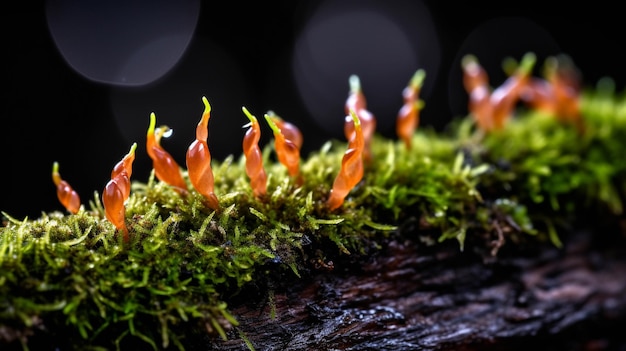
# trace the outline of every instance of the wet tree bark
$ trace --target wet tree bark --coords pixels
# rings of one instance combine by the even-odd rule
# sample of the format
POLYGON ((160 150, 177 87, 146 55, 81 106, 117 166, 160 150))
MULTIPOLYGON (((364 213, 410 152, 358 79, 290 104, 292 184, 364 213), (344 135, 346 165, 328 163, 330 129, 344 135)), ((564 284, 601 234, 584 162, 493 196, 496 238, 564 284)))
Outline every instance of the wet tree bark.
MULTIPOLYGON (((459 252, 458 245, 425 249, 414 242, 393 242, 363 266, 343 269, 336 266, 332 272, 320 272, 287 289, 276 290, 274 298, 275 318, 271 317, 272 303, 261 304, 245 302, 230 306, 240 322, 239 332, 244 334, 257 350, 527 350, 531 347, 554 350, 626 350, 626 251, 623 237, 618 238, 619 243, 598 243, 590 233, 582 233, 568 239, 566 247, 559 249, 548 244, 531 250, 501 251, 495 259, 470 252, 459 252)), ((248 350, 237 332, 232 330, 227 341, 211 342, 211 350, 248 350)))

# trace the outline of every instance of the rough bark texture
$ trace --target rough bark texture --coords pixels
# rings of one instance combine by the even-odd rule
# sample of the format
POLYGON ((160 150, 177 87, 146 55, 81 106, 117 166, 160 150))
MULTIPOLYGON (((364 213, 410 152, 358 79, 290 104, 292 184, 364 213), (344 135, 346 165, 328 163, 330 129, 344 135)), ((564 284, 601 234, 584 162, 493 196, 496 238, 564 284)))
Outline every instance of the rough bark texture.
MULTIPOLYGON (((271 304, 242 303, 230 306, 241 323, 240 329, 257 350, 527 350, 531 347, 542 350, 626 350, 626 252, 623 238, 617 238, 618 243, 600 243, 587 233, 568 238, 566 247, 559 249, 547 244, 531 251, 516 248, 516 252, 499 252, 497 259, 488 259, 471 252, 460 253, 458 246, 423 248, 413 242, 393 242, 367 264, 360 267, 347 267, 345 273, 337 265, 334 271, 317 274, 295 286, 275 293, 275 319, 270 318, 271 304)), ((245 344, 233 330, 230 340, 214 344, 208 348, 223 350, 247 350, 245 344)))

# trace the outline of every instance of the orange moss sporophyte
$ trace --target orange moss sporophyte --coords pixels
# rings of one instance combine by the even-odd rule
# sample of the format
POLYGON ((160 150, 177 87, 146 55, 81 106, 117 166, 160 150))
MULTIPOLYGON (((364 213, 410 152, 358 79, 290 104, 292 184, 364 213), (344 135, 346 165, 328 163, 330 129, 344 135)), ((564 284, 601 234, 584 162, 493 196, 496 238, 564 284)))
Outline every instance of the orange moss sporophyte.
POLYGON ((407 149, 411 149, 411 141, 414 133, 419 124, 419 111, 424 107, 424 102, 419 99, 419 94, 425 78, 425 71, 422 69, 418 69, 414 74, 408 84, 403 90, 402 94, 404 103, 398 113, 396 121, 396 133, 398 136, 404 143, 407 149))
POLYGON ((57 196, 60 202, 70 213, 75 214, 79 211, 81 205, 80 198, 76 191, 69 185, 69 183, 62 179, 58 171, 59 167, 58 162, 53 162, 52 175, 53 182, 56 186, 57 196))
POLYGON ((502 129, 506 121, 513 113, 516 103, 520 100, 522 92, 530 80, 530 75, 535 62, 535 55, 531 53, 525 55, 513 75, 509 76, 503 83, 492 91, 490 90, 487 74, 474 56, 470 55, 465 56, 462 61, 464 87, 469 95, 468 110, 473 116, 479 128, 488 132, 502 129))
POLYGON ((285 137, 285 139, 291 140, 300 151, 303 143, 303 137, 301 132, 298 127, 291 123, 283 119, 271 110, 267 113, 276 125, 281 131, 281 132, 285 137))
POLYGON ((556 116, 561 120, 573 122, 580 122, 581 118, 580 111, 580 78, 579 73, 565 57, 558 58, 547 58, 544 71, 544 78, 537 78, 533 77, 522 92, 522 100, 534 109, 556 116))
POLYGON ((274 140, 275 151, 279 162, 285 166, 288 172, 291 177, 298 177, 300 170, 300 149, 294 140, 288 138, 276 124, 274 118, 268 114, 263 115, 273 132, 275 141, 274 140))
POLYGON ((351 122, 354 127, 354 132, 348 142, 348 147, 343 157, 340 170, 335 179, 327 201, 327 205, 331 211, 337 209, 344 203, 344 199, 348 194, 361 180, 363 176, 363 159, 362 155, 365 145, 363 132, 361 127, 361 123, 354 110, 352 110, 349 116, 346 116, 345 123, 351 122))
POLYGON ((244 136, 242 146, 246 161, 245 165, 246 173, 250 180, 250 184, 254 194, 257 197, 265 195, 267 191, 267 176, 263 164, 261 149, 258 145, 261 134, 260 126, 256 117, 249 112, 244 106, 242 110, 248 118, 251 121, 243 127, 249 127, 244 136))
POLYGON ((208 145, 208 124, 210 117, 211 107, 206 97, 201 97, 205 107, 201 119, 196 128, 196 139, 188 148, 186 155, 186 162, 189 178, 195 189, 205 198, 208 207, 214 210, 219 209, 219 202, 214 190, 214 177, 211 165, 211 156, 208 145))
POLYGON ((125 221, 125 203, 129 196, 131 187, 130 178, 132 174, 132 165, 134 161, 137 144, 135 142, 131 147, 129 152, 114 167, 111 174, 111 179, 105 186, 102 196, 102 200, 106 217, 115 227, 123 233, 123 237, 126 242, 129 240, 128 231, 125 221))
POLYGON ((465 89, 469 96, 468 109, 480 129, 489 131, 492 127, 492 121, 489 113, 490 107, 489 103, 490 89, 487 73, 474 56, 470 55, 464 57, 462 62, 463 76, 463 84, 465 89))
MULTIPOLYGON (((344 105, 344 112, 349 117, 353 110, 359 118, 364 139, 364 145, 363 156, 366 162, 371 161, 371 144, 376 128, 376 118, 367 108, 367 102, 361 86, 360 80, 357 75, 352 75, 349 77, 350 91, 344 105)), ((355 128, 351 119, 346 123, 344 125, 344 132, 346 139, 351 140, 355 128)))
POLYGON ((285 139, 291 140, 298 149, 299 151, 302 147, 302 143, 305 141, 302 137, 302 133, 298 127, 294 124, 286 121, 279 116, 273 111, 268 111, 267 113, 278 128, 285 137, 285 139))
POLYGON ((157 179, 168 184, 176 189, 180 194, 187 194, 187 186, 182 176, 181 170, 178 164, 174 159, 160 144, 161 138, 171 136, 172 130, 166 126, 161 126, 155 130, 156 118, 155 113, 150 113, 150 122, 146 137, 146 149, 149 156, 153 162, 153 166, 157 179))

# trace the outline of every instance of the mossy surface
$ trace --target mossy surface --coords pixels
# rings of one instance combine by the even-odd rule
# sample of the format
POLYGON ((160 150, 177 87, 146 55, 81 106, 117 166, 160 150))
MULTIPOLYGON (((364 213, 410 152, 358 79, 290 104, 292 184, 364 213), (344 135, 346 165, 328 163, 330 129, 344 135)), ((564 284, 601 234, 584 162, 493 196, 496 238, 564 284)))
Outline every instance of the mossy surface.
MULTIPOLYGON (((301 185, 289 176, 284 166, 276 162, 271 144, 264 148, 264 165, 269 178, 266 196, 254 197, 246 175, 243 156, 213 162, 215 192, 221 202, 219 211, 208 210, 201 196, 193 191, 185 196, 152 177, 145 182, 134 180, 125 211, 130 240, 126 243, 106 219, 98 194, 75 215, 58 212, 42 214, 38 219, 15 219, 6 210, 0 233, 0 342, 21 343, 27 349, 32 335, 60 333, 71 348, 115 349, 126 343, 140 341, 154 348, 185 348, 185 336, 206 334, 221 338, 239 337, 237 317, 229 313, 228 304, 245 286, 273 287, 306 277, 317 270, 329 270, 343 260, 364 261, 394 235, 432 245, 448 240, 458 240, 460 251, 469 249, 495 256, 503 245, 513 245, 522 241, 550 242, 558 247, 576 215, 592 209, 615 219, 621 218, 626 190, 626 96, 615 92, 608 79, 581 95, 582 127, 520 107, 504 129, 486 134, 477 129, 470 118, 455 121, 441 134, 422 126, 415 134, 409 151, 402 142, 376 136, 372 144, 372 162, 366 164, 364 178, 337 211, 329 211, 325 203, 347 146, 343 141, 331 141, 301 161, 301 185)), ((260 297, 271 299, 272 290, 258 292, 260 297)))

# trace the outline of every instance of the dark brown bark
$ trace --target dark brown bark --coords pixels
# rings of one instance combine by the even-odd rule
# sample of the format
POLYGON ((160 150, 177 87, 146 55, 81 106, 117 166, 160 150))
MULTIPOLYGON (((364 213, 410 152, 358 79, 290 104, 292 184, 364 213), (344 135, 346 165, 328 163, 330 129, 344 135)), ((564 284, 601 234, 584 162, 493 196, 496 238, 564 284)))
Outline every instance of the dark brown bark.
MULTIPOLYGON (((336 263, 335 271, 316 274, 283 291, 275 291, 276 319, 270 319, 271 304, 242 303, 230 306, 241 324, 239 330, 244 333, 257 350, 527 350, 531 347, 541 350, 626 350, 626 252, 623 238, 617 238, 618 243, 600 244, 588 233, 568 238, 566 248, 558 249, 548 244, 532 250, 501 251, 496 258, 486 259, 481 255, 469 252, 460 253, 458 246, 422 248, 414 242, 392 242, 382 253, 363 266, 346 268, 346 273, 336 263)), ((246 346, 233 330, 230 340, 217 342, 210 348, 222 350, 247 350, 246 346)))

